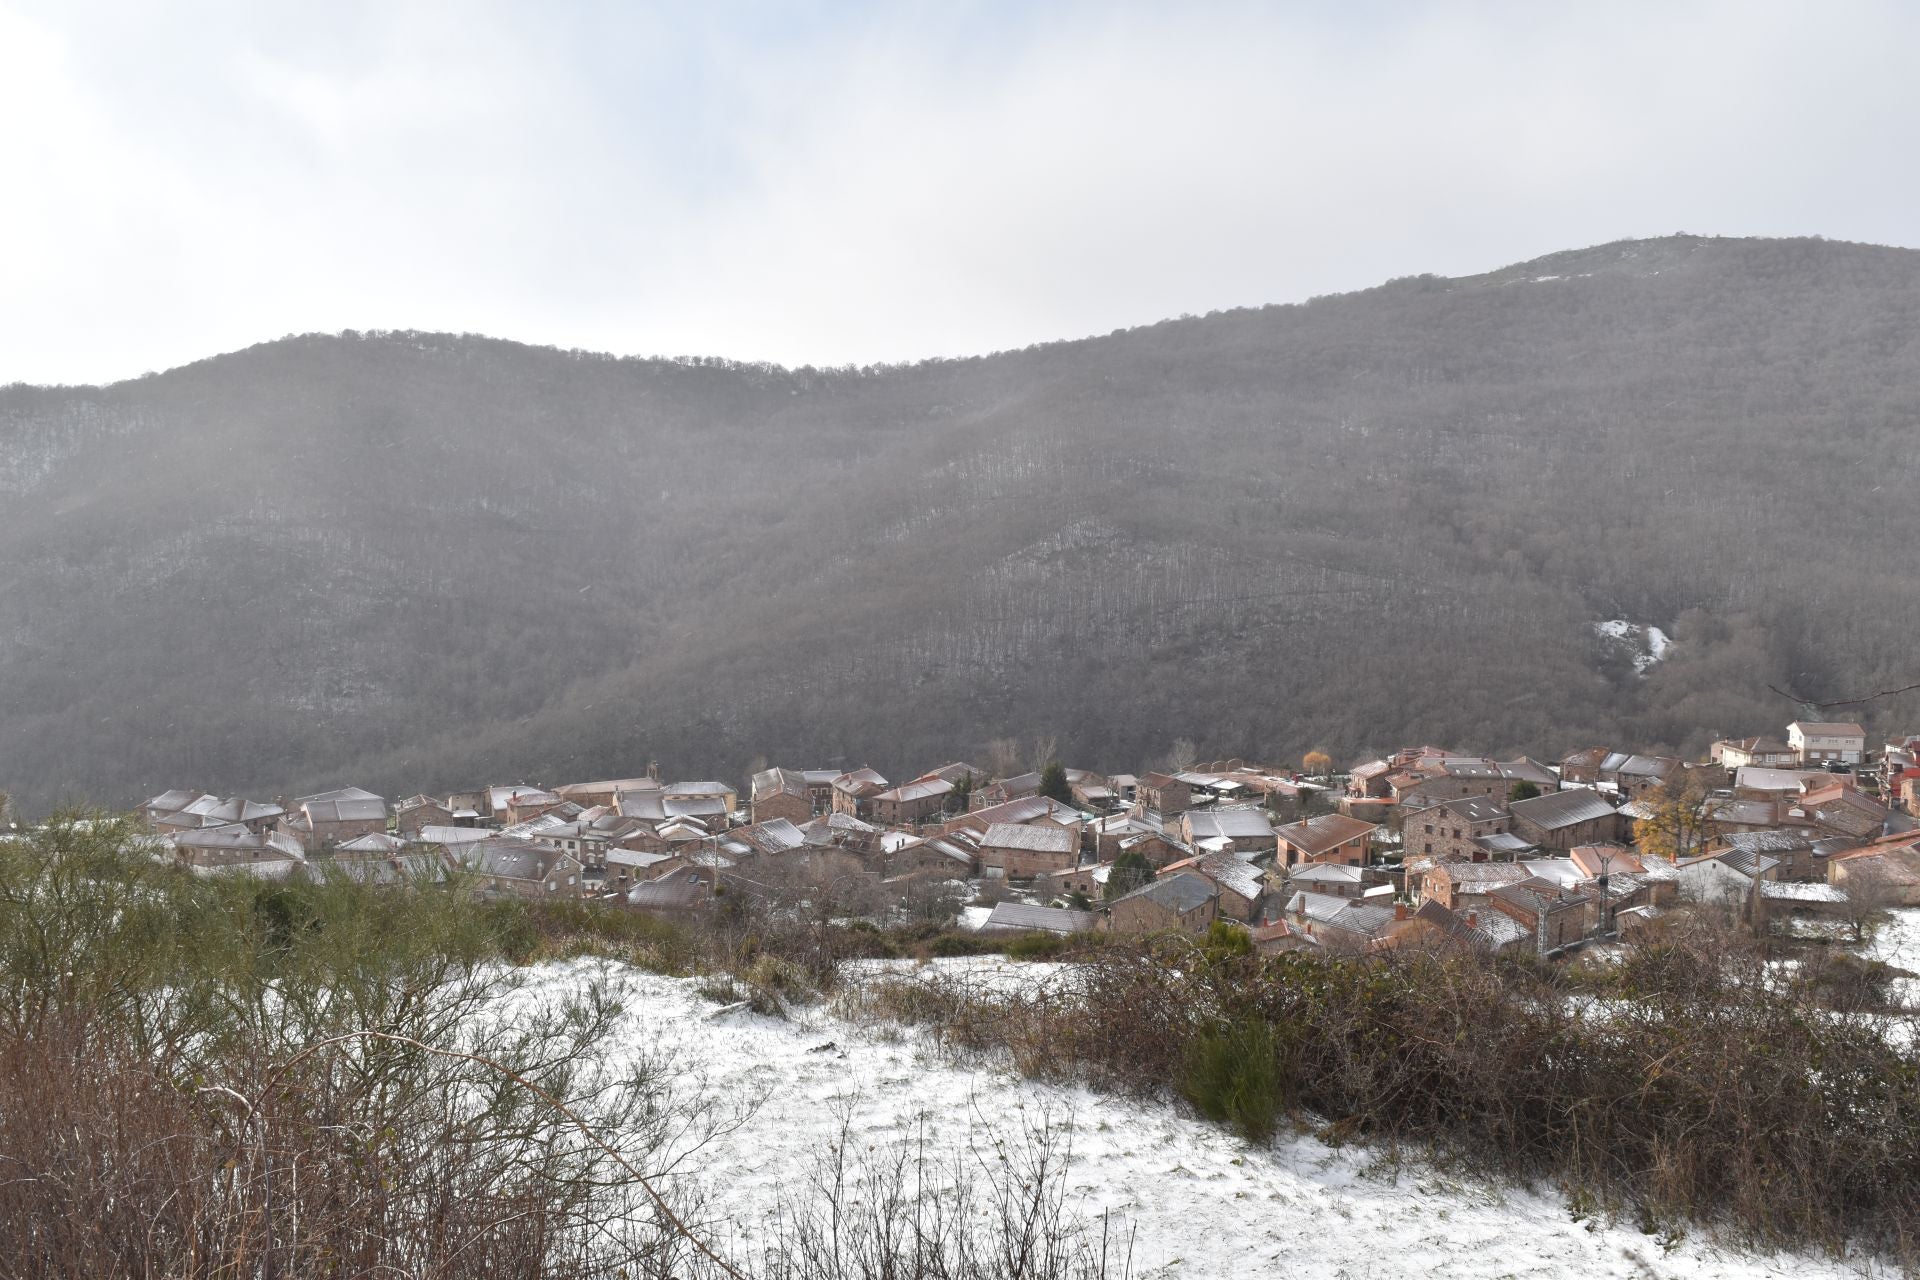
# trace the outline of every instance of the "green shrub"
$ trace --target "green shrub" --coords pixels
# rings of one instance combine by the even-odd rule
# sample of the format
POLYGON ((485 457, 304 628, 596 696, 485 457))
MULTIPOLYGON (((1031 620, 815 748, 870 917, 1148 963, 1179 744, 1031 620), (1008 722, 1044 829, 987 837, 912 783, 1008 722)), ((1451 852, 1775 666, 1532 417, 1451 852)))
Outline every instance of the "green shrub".
POLYGON ((1265 1143, 1273 1137, 1283 1108, 1277 1039, 1272 1028, 1264 1022, 1246 1021, 1209 1028, 1199 1033, 1189 1045, 1180 1091, 1208 1119, 1231 1126, 1250 1142, 1265 1143))
POLYGON ((1029 933, 1017 937, 1006 945, 1005 954, 1010 958, 1018 960, 1036 960, 1056 958, 1066 947, 1067 939, 1057 935, 1042 933, 1029 933))

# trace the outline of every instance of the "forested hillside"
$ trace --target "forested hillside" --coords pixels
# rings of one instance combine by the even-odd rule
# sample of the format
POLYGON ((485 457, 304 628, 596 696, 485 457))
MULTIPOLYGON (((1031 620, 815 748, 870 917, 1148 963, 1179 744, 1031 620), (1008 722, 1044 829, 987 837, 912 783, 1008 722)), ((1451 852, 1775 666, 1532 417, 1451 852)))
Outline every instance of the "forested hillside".
MULTIPOLYGON (((1469 280, 1425 277, 1299 305, 1224 313, 975 359, 832 371, 609 357, 461 336, 396 332, 290 338, 111 387, 0 389, 0 785, 34 808, 76 795, 123 803, 170 784, 260 792, 353 782, 390 791, 627 773, 656 757, 675 775, 738 775, 759 755, 800 766, 869 762, 898 777, 998 738, 1052 734, 1074 764, 1133 768, 1185 736, 1207 755, 1290 756, 1317 744, 1341 757, 1418 738, 1492 752, 1606 742, 1693 749, 1711 732, 1773 732, 1795 713, 1769 683, 1828 699, 1919 680, 1920 540, 1920 253, 1841 243, 1682 238, 1578 250, 1469 280), (1645 675, 1593 624, 1617 617, 1665 629, 1675 644, 1645 675)), ((1873 727, 1920 727, 1920 700, 1876 703, 1873 727)))

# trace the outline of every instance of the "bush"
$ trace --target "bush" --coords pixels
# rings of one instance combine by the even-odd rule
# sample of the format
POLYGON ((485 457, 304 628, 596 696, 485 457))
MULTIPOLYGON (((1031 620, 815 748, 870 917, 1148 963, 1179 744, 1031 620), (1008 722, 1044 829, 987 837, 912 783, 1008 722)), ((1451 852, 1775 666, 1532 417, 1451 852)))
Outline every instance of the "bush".
POLYGON ((1272 1139, 1283 1108, 1277 1039, 1272 1028, 1262 1022, 1244 1021, 1226 1026, 1210 1026, 1196 1035, 1189 1047, 1180 1093, 1209 1119, 1231 1127, 1250 1142, 1264 1144, 1272 1139))
POLYGON ((1029 933, 1018 936, 1006 945, 1005 953, 1010 959, 1023 960, 1051 959, 1060 955, 1067 945, 1067 939, 1059 935, 1044 933, 1029 933))

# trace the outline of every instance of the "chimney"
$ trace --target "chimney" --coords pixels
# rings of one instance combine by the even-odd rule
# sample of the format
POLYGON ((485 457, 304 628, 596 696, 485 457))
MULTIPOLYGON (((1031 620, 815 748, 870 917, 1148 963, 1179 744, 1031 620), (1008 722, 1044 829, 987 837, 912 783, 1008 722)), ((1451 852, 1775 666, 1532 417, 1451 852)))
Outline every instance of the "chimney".
POLYGON ((1395 921, 1407 921, 1410 917, 1410 910, 1408 905, 1404 902, 1395 903, 1394 914, 1395 921))
POLYGON ((659 767, 657 761, 650 760, 647 767, 647 775, 649 779, 655 782, 659 782, 659 767))
POLYGON ((1469 911, 1466 916, 1466 924, 1469 929, 1477 928, 1478 918, 1478 913, 1476 909, 1475 911, 1469 911))

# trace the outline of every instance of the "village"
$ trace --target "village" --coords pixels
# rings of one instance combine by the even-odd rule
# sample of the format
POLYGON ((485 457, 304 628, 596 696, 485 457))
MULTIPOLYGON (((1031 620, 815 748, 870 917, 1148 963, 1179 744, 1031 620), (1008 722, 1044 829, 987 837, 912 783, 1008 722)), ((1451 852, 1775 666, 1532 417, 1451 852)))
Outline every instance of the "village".
POLYGON ((178 789, 145 800, 135 816, 147 850, 197 875, 278 878, 338 874, 373 883, 463 882, 479 894, 588 901, 693 920, 733 897, 879 923, 939 919, 982 934, 1245 930, 1254 949, 1367 952, 1420 942, 1555 957, 1642 929, 1677 907, 1711 906, 1761 932, 1811 918, 1862 926, 1887 907, 1920 905, 1920 736, 1872 749, 1860 724, 1794 721, 1781 737, 1717 741, 1704 761, 1592 747, 1557 760, 1493 759, 1431 746, 1410 747, 1339 772, 1317 751, 1292 770, 1230 760, 1136 775, 1102 775, 1053 763, 1008 777, 959 761, 895 782, 874 769, 760 769, 742 790, 721 780, 663 781, 656 765, 637 777, 546 786, 506 785, 395 800, 356 787, 271 802, 178 789))

